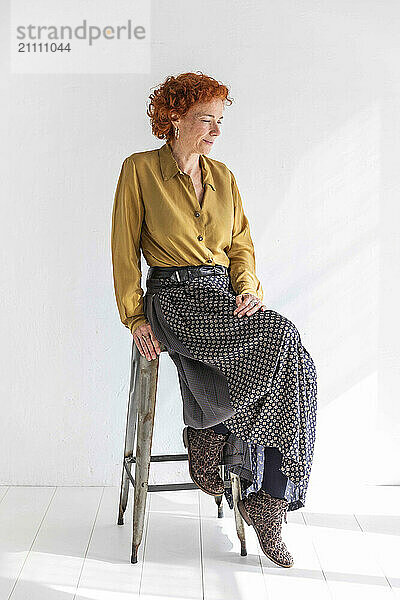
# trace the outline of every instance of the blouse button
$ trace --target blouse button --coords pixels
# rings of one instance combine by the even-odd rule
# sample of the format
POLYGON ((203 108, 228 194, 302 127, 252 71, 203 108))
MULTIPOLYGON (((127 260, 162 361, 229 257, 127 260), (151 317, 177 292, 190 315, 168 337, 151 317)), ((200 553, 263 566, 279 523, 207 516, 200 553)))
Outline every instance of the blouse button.
POLYGON ((198 217, 200 216, 200 213, 199 212, 195 212, 195 216, 198 217))
POLYGON ((200 234, 198 237, 199 242, 200 241, 204 240, 203 239, 203 238, 200 234))

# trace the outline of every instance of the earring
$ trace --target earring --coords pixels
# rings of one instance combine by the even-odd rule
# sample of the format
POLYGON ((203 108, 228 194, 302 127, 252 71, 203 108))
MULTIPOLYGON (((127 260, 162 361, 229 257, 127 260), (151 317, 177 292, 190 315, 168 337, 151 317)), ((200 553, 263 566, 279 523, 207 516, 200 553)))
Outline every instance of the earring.
POLYGON ((175 129, 175 139, 178 139, 179 137, 179 129, 177 126, 175 129))

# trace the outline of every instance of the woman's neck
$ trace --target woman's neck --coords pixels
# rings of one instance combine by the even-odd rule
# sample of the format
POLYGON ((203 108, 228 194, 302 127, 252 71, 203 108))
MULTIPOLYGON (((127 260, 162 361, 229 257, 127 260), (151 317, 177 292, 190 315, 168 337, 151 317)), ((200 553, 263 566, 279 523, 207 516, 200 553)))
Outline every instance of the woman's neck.
POLYGON ((195 177, 201 171, 199 159, 199 153, 194 152, 184 148, 179 142, 175 141, 170 141, 169 144, 171 148, 172 154, 180 169, 185 173, 191 176, 191 177, 195 177))

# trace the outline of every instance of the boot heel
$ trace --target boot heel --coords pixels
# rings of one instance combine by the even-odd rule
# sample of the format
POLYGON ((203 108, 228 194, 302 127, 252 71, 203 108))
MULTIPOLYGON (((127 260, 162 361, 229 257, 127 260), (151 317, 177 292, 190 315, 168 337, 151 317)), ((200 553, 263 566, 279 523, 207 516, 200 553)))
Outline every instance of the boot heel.
POLYGON ((248 515, 244 505, 243 502, 242 498, 241 500, 239 500, 237 505, 238 507, 239 513, 240 513, 242 517, 248 525, 252 525, 252 523, 248 515))

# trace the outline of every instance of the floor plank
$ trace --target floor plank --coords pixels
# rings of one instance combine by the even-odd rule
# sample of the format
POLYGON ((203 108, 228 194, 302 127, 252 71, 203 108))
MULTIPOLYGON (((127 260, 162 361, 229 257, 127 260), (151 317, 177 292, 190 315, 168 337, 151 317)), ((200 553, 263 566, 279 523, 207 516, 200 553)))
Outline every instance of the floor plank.
POLYGON ((10 486, 2 496, 0 506, 0 599, 8 599, 16 586, 20 573, 28 556, 31 547, 40 528, 42 520, 56 490, 55 487, 10 486))
MULTIPOLYGON (((142 574, 144 550, 146 543, 146 538, 149 510, 149 502, 146 502, 146 511, 143 538, 138 550, 138 561, 135 565, 130 562, 132 537, 133 488, 130 487, 127 507, 124 518, 124 525, 117 525, 119 501, 119 487, 106 487, 104 492, 93 532, 81 575, 75 600, 99 599, 98 600, 123 598, 128 597, 132 600, 139 598, 140 583, 142 574)), ((148 499, 152 496, 148 494, 148 499)))
POLYGON ((240 556, 240 543, 237 536, 233 511, 229 507, 225 499, 223 500, 224 510, 224 517, 220 519, 217 516, 217 506, 213 497, 199 491, 201 521, 204 591, 204 600, 223 600, 227 599, 254 600, 263 600, 269 598, 267 594, 256 540, 250 533, 249 527, 245 524, 247 556, 240 556))
POLYGON ((364 534, 365 541, 370 551, 375 557, 387 579, 397 599, 400 600, 400 516, 394 515, 360 514, 355 514, 356 518, 364 534))
POLYGON ((140 590, 140 597, 149 600, 158 600, 162 598, 168 598, 190 600, 203 599, 200 547, 200 527, 198 507, 198 490, 181 490, 177 491, 153 492, 149 493, 150 500, 149 507, 149 519, 142 578, 140 590))
POLYGON ((321 565, 327 580, 333 599, 344 600, 389 600, 394 598, 393 592, 377 560, 364 541, 364 537, 356 518, 353 514, 336 514, 314 513, 305 511, 304 516, 311 533, 321 565))
MULTIPOLYGON (((102 487, 57 487, 41 523, 19 576, 10 600, 41 600, 71 598, 75 593, 80 574, 103 489, 102 487)), ((43 491, 49 488, 36 488, 37 491, 43 491)))

